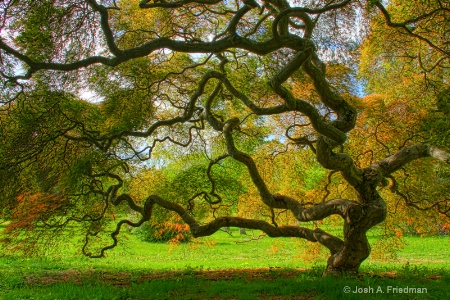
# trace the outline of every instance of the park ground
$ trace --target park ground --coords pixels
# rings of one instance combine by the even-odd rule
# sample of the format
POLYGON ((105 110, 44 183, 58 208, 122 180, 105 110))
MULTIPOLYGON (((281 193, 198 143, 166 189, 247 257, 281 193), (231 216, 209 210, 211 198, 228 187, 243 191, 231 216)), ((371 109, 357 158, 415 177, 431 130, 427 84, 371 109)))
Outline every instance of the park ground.
POLYGON ((450 299, 450 254, 450 239, 447 235, 426 237, 410 236, 389 240, 375 232, 370 238, 374 248, 371 258, 364 262, 359 276, 342 278, 322 277, 327 254, 316 245, 290 238, 274 239, 266 237, 259 239, 259 232, 249 232, 250 236, 239 235, 237 230, 230 235, 224 232, 219 232, 210 237, 194 240, 188 244, 152 243, 140 241, 135 234, 123 234, 119 247, 107 253, 107 258, 90 259, 81 255, 79 247, 65 247, 41 257, 25 257, 3 254, 0 258, 0 299, 213 299, 387 299, 387 293, 390 299, 450 299))

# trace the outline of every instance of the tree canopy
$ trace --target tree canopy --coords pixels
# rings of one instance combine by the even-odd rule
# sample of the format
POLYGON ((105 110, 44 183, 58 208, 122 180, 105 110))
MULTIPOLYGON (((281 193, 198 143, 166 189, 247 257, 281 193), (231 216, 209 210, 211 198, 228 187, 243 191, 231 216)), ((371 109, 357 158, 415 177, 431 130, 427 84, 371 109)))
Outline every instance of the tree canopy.
POLYGON ((296 237, 321 244, 330 251, 326 273, 355 272, 370 253, 367 231, 385 220, 446 221, 450 215, 449 134, 450 2, 440 0, 388 1, 366 0, 246 0, 242 1, 196 0, 167 1, 163 0, 61 0, 25 1, 9 0, 0 3, 0 123, 0 160, 1 218, 9 221, 7 242, 14 246, 19 241, 33 245, 77 228, 84 237, 83 253, 90 257, 101 257, 117 244, 120 230, 175 217, 186 224, 194 237, 206 236, 230 226, 261 230, 271 237, 296 237), (330 234, 317 226, 313 229, 301 224, 337 217, 343 221, 343 238, 330 234))

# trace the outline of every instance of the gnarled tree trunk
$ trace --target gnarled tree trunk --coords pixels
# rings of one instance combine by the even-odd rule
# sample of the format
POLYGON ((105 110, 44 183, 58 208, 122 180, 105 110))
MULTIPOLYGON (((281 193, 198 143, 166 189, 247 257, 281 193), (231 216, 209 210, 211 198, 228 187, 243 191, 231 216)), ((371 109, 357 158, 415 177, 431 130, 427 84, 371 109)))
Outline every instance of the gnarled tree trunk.
POLYGON ((373 190, 372 197, 376 195, 376 200, 370 204, 358 206, 350 207, 349 210, 354 210, 354 212, 348 212, 347 217, 344 221, 344 244, 341 250, 331 255, 328 260, 325 274, 333 274, 337 275, 346 274, 357 273, 361 264, 370 254, 371 248, 366 235, 368 230, 385 220, 387 212, 386 206, 383 200, 378 196, 376 191, 373 190))

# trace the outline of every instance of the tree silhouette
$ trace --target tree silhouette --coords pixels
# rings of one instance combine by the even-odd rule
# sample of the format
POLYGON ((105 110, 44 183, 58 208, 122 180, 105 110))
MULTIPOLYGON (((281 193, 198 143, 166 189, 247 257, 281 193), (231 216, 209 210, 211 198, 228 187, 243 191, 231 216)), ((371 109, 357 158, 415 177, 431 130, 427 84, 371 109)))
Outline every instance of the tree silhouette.
MULTIPOLYGON (((99 257, 118 244, 117 236, 123 225, 137 227, 150 220, 155 206, 174 212, 188 225, 194 237, 211 235, 223 227, 236 227, 261 230, 271 237, 296 237, 319 243, 330 250, 326 273, 357 272, 360 265, 371 253, 366 231, 385 220, 388 210, 379 190, 390 182, 395 185, 394 173, 413 161, 429 157, 448 164, 450 160, 448 153, 420 138, 406 137, 396 151, 373 155, 382 158, 363 162, 355 150, 345 150, 363 107, 370 110, 370 102, 362 102, 352 90, 359 89, 355 75, 361 41, 377 39, 374 43, 398 50, 389 62, 374 46, 366 51, 376 64, 394 63, 402 55, 417 63, 414 72, 425 75, 425 82, 437 93, 443 91, 448 81, 450 55, 448 33, 450 5, 443 1, 415 1, 414 10, 406 3, 395 1, 387 8, 379 1, 320 1, 250 0, 238 1, 196 0, 115 1, 99 0, 19 1, 11 0, 1 2, 1 29, 0 50, 2 87, 1 96, 1 127, 2 143, 0 147, 3 218, 20 220, 28 224, 14 223, 15 229, 38 230, 48 233, 56 232, 72 222, 86 223, 86 242, 82 250, 86 256, 99 257), (279 193, 269 187, 254 156, 258 147, 270 139, 286 146, 285 152, 303 151, 308 148, 322 167, 340 175, 352 189, 354 198, 334 198, 312 199, 279 193), (190 153, 204 153, 208 162, 203 174, 209 186, 170 198, 170 192, 158 194, 149 187, 144 197, 137 199, 127 184, 127 177, 139 176, 141 168, 158 165, 158 159, 169 167, 190 153), (258 219, 239 217, 230 212, 221 214, 221 208, 232 206, 220 186, 224 179, 216 180, 213 169, 236 162, 245 167, 247 176, 259 194, 260 205, 268 209, 272 215, 258 219), (121 204, 141 217, 135 222, 127 218, 118 221, 111 235, 113 242, 94 254, 89 248, 90 238, 99 234, 105 221, 121 204), (316 221, 337 215, 343 219, 344 239, 334 236, 319 228, 311 229, 296 225, 279 225, 274 217, 279 210, 289 211, 298 223, 316 221), (210 217, 205 217, 205 208, 211 209, 210 217), (90 94, 95 101, 82 100, 90 94), (376 32, 383 27, 389 34, 376 32)), ((430 209, 447 216, 450 210, 448 197, 436 200, 430 209)), ((191 179, 187 175, 183 181, 188 187, 191 179)), ((377 125, 367 123, 360 131, 377 125)))

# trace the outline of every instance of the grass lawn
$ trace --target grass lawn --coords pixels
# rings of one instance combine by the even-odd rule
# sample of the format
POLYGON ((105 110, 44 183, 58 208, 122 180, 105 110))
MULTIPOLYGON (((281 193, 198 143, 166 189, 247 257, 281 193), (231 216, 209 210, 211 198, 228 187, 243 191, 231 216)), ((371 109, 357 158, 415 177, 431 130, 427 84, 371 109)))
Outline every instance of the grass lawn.
MULTIPOLYGON (((236 230, 232 236, 223 232, 187 244, 171 245, 163 243, 145 243, 137 239, 135 235, 123 235, 121 245, 108 253, 105 259, 89 259, 80 255, 79 248, 65 247, 59 252, 42 258, 28 258, 9 256, 0 257, 0 299, 284 299, 385 299, 388 293, 390 299, 450 299, 450 265, 450 238, 443 236, 422 238, 418 237, 403 237, 404 247, 398 251, 396 258, 387 258, 379 255, 364 262, 361 268, 362 275, 357 278, 321 278, 327 255, 323 249, 299 240, 287 238, 273 239, 267 237, 249 242, 243 242, 248 237, 240 236, 236 230), (350 288, 350 293, 343 292, 346 287, 350 288), (358 293, 352 293, 359 288, 358 293)), ((372 236, 372 244, 376 245, 378 237, 372 236)), ((374 253, 381 252, 375 246, 374 253)))

